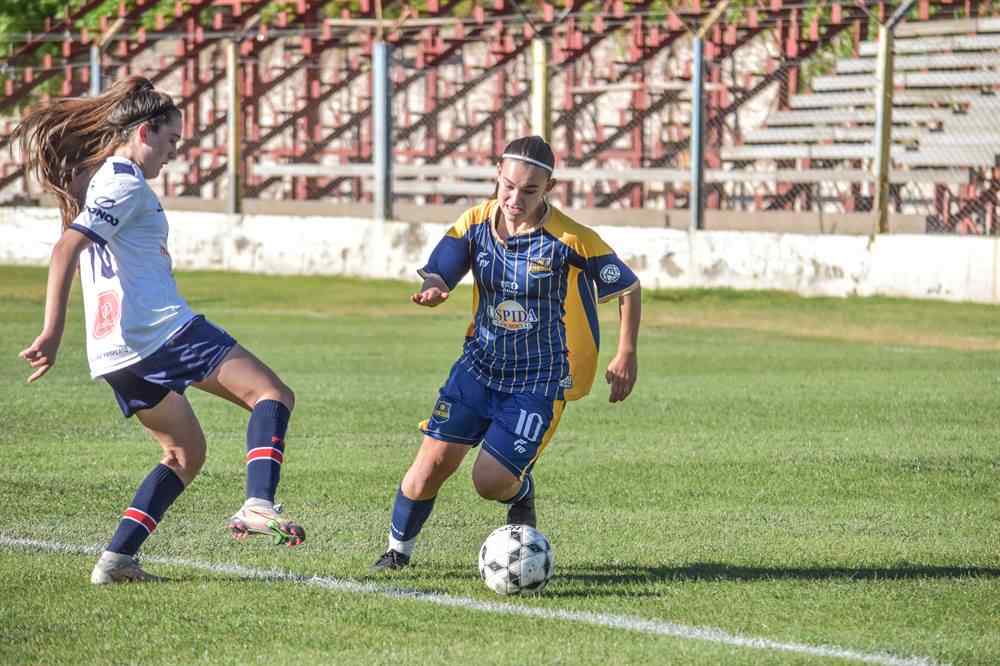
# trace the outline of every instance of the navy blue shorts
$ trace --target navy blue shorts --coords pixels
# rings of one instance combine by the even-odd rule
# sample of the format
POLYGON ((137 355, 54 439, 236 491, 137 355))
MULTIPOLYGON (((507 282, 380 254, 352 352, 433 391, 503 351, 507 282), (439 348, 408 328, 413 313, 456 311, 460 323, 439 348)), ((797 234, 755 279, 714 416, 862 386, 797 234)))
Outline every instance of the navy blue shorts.
POLYGON ((530 470, 555 433, 565 406, 565 401, 531 393, 506 393, 492 389, 478 382, 460 363, 456 363, 440 392, 431 417, 420 424, 421 432, 439 441, 475 446, 482 442, 484 448, 516 477, 523 478, 530 470))
POLYGON ((113 389, 117 401, 125 417, 130 417, 137 411, 154 407, 171 391, 183 394, 187 387, 204 379, 211 374, 227 354, 238 343, 227 332, 211 323, 201 314, 190 321, 153 354, 128 367, 112 372, 103 376, 113 389))

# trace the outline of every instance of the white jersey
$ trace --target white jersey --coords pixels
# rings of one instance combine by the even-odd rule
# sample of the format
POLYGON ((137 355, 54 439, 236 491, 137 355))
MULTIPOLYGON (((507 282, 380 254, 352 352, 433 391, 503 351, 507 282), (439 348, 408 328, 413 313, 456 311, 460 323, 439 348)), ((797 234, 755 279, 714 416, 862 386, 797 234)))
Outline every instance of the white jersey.
POLYGON ((195 315, 178 292, 172 273, 172 264, 168 249, 168 223, 158 198, 148 185, 139 167, 128 159, 114 156, 107 159, 90 180, 83 209, 70 226, 94 242, 80 257, 80 273, 85 305, 88 362, 94 378, 128 366, 154 353, 195 315))

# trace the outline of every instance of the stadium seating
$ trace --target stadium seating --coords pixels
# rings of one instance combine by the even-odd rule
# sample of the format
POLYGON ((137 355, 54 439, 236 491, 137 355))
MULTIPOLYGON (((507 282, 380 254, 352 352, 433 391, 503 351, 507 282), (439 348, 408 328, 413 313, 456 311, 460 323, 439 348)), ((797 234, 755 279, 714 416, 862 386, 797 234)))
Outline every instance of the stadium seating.
MULTIPOLYGON (((932 169, 941 179, 938 184, 961 184, 991 174, 1000 155, 1000 128, 996 121, 1000 98, 995 93, 1000 87, 1000 18, 971 19, 906 23, 897 28, 895 44, 892 153, 894 182, 924 181, 920 171, 932 169)), ((813 169, 809 162, 798 162, 801 167, 787 182, 816 182, 822 172, 859 166, 859 161, 874 160, 877 83, 875 75, 877 42, 862 42, 858 57, 838 60, 833 74, 812 79, 812 93, 789 96, 789 108, 770 112, 763 128, 744 132, 741 145, 722 148, 721 158, 737 169, 769 169, 774 161, 804 160, 823 160, 824 169, 813 169)))

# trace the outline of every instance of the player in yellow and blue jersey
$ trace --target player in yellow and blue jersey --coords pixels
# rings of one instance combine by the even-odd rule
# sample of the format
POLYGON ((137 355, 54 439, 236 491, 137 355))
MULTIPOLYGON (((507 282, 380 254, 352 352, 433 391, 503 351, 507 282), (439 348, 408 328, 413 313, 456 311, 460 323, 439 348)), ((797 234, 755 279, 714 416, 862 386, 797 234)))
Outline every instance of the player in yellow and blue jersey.
POLYGON ((594 231, 574 221, 546 201, 545 194, 553 188, 554 155, 545 140, 533 135, 509 143, 499 164, 497 196, 465 212, 435 248, 420 274, 425 280, 412 302, 426 307, 438 306, 471 269, 474 278, 473 315, 460 358, 453 366, 428 419, 421 424, 423 442, 396 495, 387 550, 374 565, 377 571, 408 566, 417 537, 445 480, 455 472, 470 449, 482 444, 473 469, 473 482, 480 496, 508 504, 507 523, 536 525, 532 468, 556 430, 567 401, 586 396, 594 380, 599 342, 596 302, 619 297, 621 324, 618 352, 606 371, 611 403, 626 399, 637 378, 636 346, 641 313, 639 280, 594 231))

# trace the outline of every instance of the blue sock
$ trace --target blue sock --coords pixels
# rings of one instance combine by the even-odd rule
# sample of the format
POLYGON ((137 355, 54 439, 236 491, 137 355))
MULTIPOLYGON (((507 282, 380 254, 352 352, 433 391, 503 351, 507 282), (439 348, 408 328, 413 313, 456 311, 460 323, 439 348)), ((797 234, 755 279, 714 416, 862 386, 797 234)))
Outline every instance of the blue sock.
POLYGON ((131 504, 125 511, 117 529, 107 550, 117 553, 133 556, 137 553, 142 544, 155 529, 166 511, 184 489, 184 484, 174 471, 165 465, 159 463, 144 480, 136 492, 131 504))
POLYGON ((273 502, 279 480, 284 451, 284 440, 291 412, 280 402, 272 400, 261 400, 254 407, 248 424, 246 446, 246 467, 247 473, 246 498, 257 498, 273 502))
POLYGON ((390 532, 390 547, 409 556, 413 546, 412 541, 419 533, 432 510, 436 497, 426 500, 413 500, 406 497, 400 488, 397 492, 394 504, 390 532))
POLYGON ((509 505, 515 504, 523 500, 533 497, 534 487, 532 475, 528 474, 523 479, 522 484, 517 493, 507 500, 500 501, 502 504, 509 505))

